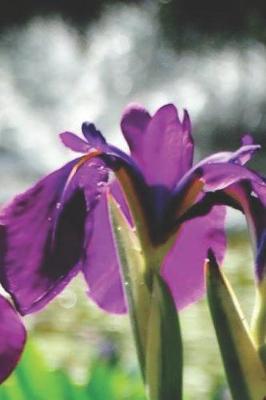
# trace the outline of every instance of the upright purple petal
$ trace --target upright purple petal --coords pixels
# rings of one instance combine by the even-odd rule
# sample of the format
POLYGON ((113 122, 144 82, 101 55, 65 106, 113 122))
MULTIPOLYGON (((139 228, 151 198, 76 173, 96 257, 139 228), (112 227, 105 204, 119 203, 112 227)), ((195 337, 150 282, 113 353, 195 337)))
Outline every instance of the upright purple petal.
POLYGON ((4 297, 0 296, 0 383, 2 383, 10 374, 14 369, 20 358, 21 354, 23 350, 26 339, 26 332, 24 327, 17 314, 11 305, 4 297))
POLYGON ((106 143, 106 141, 104 137, 100 131, 96 129, 95 125, 92 123, 88 122, 84 122, 82 125, 81 129, 84 136, 89 144, 90 145, 98 149, 105 149, 106 143))
POLYGON ((141 106, 137 104, 131 104, 126 107, 123 113, 121 121, 121 128, 125 138, 129 146, 132 157, 137 160, 141 163, 143 148, 143 140, 145 132, 150 121, 151 117, 147 110, 141 106))
MULTIPOLYGON (((119 314, 125 313, 127 309, 121 279, 119 261, 113 237, 109 215, 108 211, 107 196, 103 195, 94 211, 93 217, 93 223, 92 234, 87 246, 86 255, 83 265, 83 271, 89 287, 89 296, 101 308, 108 312, 119 314)), ((127 205, 119 185, 115 180, 111 186, 111 192, 121 206, 121 209, 128 220, 131 224, 131 219, 127 205)))
POLYGON ((85 141, 76 135, 70 132, 64 132, 59 135, 59 136, 64 145, 69 148, 73 151, 83 153, 88 153, 91 149, 91 147, 88 142, 85 141))
POLYGON ((133 157, 142 170, 149 185, 163 185, 170 189, 172 189, 180 178, 185 174, 192 164, 193 154, 193 143, 191 135, 191 130, 189 118, 186 111, 182 123, 178 116, 176 108, 170 104, 160 108, 151 119, 148 112, 140 107, 133 106, 127 109, 122 118, 121 125, 122 130, 125 137, 128 142, 133 157))
POLYGON ((79 262, 84 253, 84 238, 91 233, 85 230, 85 221, 96 204, 101 190, 101 186, 106 179, 106 174, 102 162, 98 160, 92 160, 81 163, 82 158, 73 161, 38 182, 34 187, 17 197, 6 207, 2 210, 0 218, 3 225, 2 229, 1 254, 0 264, 1 270, 1 282, 6 290, 10 293, 19 311, 22 315, 35 311, 41 308, 57 294, 58 294, 80 269, 79 262))
POLYGON ((176 241, 173 247, 165 258, 162 267, 161 274, 169 286, 174 297, 178 309, 181 309, 190 304, 200 299, 203 295, 205 291, 204 274, 204 264, 209 247, 213 248, 217 259, 222 262, 226 246, 226 242, 224 229, 225 211, 225 207, 214 207, 212 211, 206 216, 196 218, 183 224, 178 232, 176 241))

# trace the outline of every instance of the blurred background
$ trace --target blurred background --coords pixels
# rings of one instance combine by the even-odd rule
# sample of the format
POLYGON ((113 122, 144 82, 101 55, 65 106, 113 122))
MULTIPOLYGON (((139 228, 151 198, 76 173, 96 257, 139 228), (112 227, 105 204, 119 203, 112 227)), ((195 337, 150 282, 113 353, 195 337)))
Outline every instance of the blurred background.
MULTIPOLYGON (((236 149, 244 132, 253 132, 256 141, 264 147, 250 164, 261 172, 265 172, 266 120, 266 6, 262 0, 226 0, 222 2, 182 0, 141 1, 81 0, 2 0, 0 16, 0 180, 1 184, 0 203, 7 201, 16 193, 25 189, 41 176, 71 158, 71 154, 60 144, 57 133, 68 130, 79 133, 82 120, 94 121, 107 138, 115 144, 126 148, 119 129, 119 121, 123 108, 130 102, 141 102, 153 113, 161 105, 172 102, 181 108, 187 108, 192 119, 194 136, 197 147, 196 159, 218 150, 236 149)), ((78 277, 60 296, 40 314, 25 318, 30 338, 22 363, 10 379, 0 389, 1 399, 16 400, 76 399, 103 400, 144 400, 144 392, 138 371, 127 317, 107 316, 88 301, 85 284, 78 277)), ((205 301, 199 303, 181 312, 181 320, 185 342, 185 399, 229 399, 219 354, 205 301)), ((248 319, 253 304, 252 259, 243 217, 231 211, 228 218, 229 249, 225 262, 226 271, 235 288, 248 319)))

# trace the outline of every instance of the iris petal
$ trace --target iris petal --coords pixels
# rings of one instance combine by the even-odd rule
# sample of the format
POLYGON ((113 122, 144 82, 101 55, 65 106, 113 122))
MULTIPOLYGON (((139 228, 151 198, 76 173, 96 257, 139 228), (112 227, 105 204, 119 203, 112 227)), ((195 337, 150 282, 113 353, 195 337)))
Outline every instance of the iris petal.
MULTIPOLYGON (((89 297, 101 308, 108 312, 119 314, 125 313, 127 309, 121 279, 119 261, 114 241, 110 222, 106 195, 102 195, 99 203, 94 211, 93 225, 92 234, 88 246, 86 246, 86 256, 83 265, 83 271, 89 287, 89 297)), ((111 192, 119 201, 121 208, 125 215, 128 215, 127 207, 117 182, 113 182, 111 192)))
POLYGON ((64 132, 59 135, 61 140, 65 146, 69 148, 73 151, 83 153, 88 153, 91 148, 91 146, 86 142, 76 135, 70 132, 64 132))
POLYGON ((239 182, 225 189, 224 192, 227 197, 234 200, 239 206, 240 210, 242 210, 246 217, 253 244, 255 260, 255 275, 258 281, 263 280, 266 276, 266 258, 265 260, 266 249, 266 186, 262 178, 261 182, 251 182, 245 181, 239 182))
POLYGON ((214 207, 208 215, 196 218, 183 224, 177 236, 177 240, 163 262, 161 273, 170 288, 178 309, 181 309, 190 304, 200 299, 203 295, 205 291, 204 276, 204 265, 208 249, 210 246, 214 249, 217 259, 222 262, 226 246, 226 242, 224 229, 225 215, 225 207, 214 207))
POLYGON ((127 108, 122 118, 121 125, 122 130, 132 152, 132 156, 141 169, 149 185, 163 185, 169 189, 173 188, 178 180, 183 176, 192 165, 193 153, 193 141, 191 135, 191 130, 190 121, 187 112, 185 112, 183 121, 180 121, 176 108, 171 104, 161 107, 151 119, 147 111, 139 106, 134 106, 127 108))
POLYGON ((260 146, 251 144, 241 146, 236 152, 223 152, 214 154, 206 158, 201 161, 188 171, 178 183, 174 191, 172 203, 176 205, 176 211, 175 213, 178 218, 197 202, 201 200, 206 192, 213 192, 224 189, 235 183, 246 179, 252 181, 261 181, 257 174, 243 166, 252 156, 256 150, 260 149, 260 146), (193 196, 186 196, 193 191, 193 196))
POLYGON ((100 170, 103 166, 100 160, 88 161, 82 164, 70 181, 71 172, 80 159, 67 164, 62 168, 44 178, 29 190, 15 198, 1 213, 2 232, 3 236, 0 262, 1 270, 1 281, 4 287, 11 295, 19 312, 23 315, 37 310, 41 308, 64 288, 65 286, 80 269, 79 261, 84 252, 84 238, 91 233, 85 230, 86 216, 90 216, 91 212, 95 206, 101 189, 99 185, 106 180, 105 170, 100 170))
POLYGON ((16 366, 23 350, 26 339, 26 332, 22 323, 19 318, 17 314, 11 305, 4 297, 0 296, 0 383, 2 383, 10 374, 16 366))

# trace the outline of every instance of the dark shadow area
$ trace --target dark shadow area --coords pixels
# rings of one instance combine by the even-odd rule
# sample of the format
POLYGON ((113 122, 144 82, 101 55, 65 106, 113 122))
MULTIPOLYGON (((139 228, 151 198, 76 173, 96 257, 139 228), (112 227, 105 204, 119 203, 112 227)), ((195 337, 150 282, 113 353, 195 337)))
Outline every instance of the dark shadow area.
MULTIPOLYGON (((0 22, 0 28, 2 29, 8 26, 23 24, 35 16, 48 16, 52 14, 61 15, 63 19, 81 28, 92 20, 100 15, 103 6, 120 2, 116 0, 96 0, 92 1, 80 0, 33 0, 12 0, 14 1, 5 0, 1 1, 0 22)), ((125 4, 140 3, 140 0, 125 0, 121 3, 125 4)))
POLYGON ((217 41, 217 35, 223 41, 227 39, 238 38, 244 39, 251 36, 264 41, 266 37, 265 23, 266 19, 266 3, 261 0, 229 0, 219 1, 203 0, 198 2, 190 0, 163 1, 160 10, 160 16, 163 32, 170 41, 176 45, 182 45, 187 46, 192 44, 196 45, 201 36, 206 39, 211 40, 209 34, 214 34, 217 41))
MULTIPOLYGON (((266 39, 265 25, 266 17, 266 5, 264 1, 260 0, 225 0, 221 2, 216 2, 209 0, 203 0, 199 2, 192 0, 162 0, 153 4, 159 4, 159 11, 162 31, 171 42, 177 45, 181 44, 186 45, 188 40, 196 45, 200 35, 219 34, 220 38, 224 39, 238 36, 245 37, 251 35, 262 40, 266 39)), ((99 16, 104 6, 113 5, 114 3, 129 4, 152 4, 152 1, 130 0, 96 0, 92 1, 78 0, 41 0, 37 1, 31 0, 4 0, 1 2, 0 23, 0 28, 24 23, 32 17, 40 15, 42 16, 54 14, 60 15, 69 22, 79 27, 85 25, 93 19, 99 16)))

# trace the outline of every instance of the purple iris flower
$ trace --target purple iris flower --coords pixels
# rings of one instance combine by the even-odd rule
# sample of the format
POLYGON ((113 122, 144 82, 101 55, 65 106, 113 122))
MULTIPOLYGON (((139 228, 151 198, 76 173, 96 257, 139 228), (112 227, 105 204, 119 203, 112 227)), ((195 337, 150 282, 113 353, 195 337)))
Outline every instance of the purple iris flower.
MULTIPOLYGON (((130 149, 130 156, 113 146, 109 145, 93 124, 83 123, 82 130, 85 140, 69 132, 61 133, 61 139, 66 146, 82 155, 41 180, 26 192, 18 196, 2 210, 0 217, 1 226, 1 283, 12 299, 18 312, 23 315, 39 310, 61 291, 78 272, 83 272, 89 288, 88 294, 102 309, 114 313, 125 313, 127 309, 120 273, 119 262, 108 213, 108 196, 110 192, 119 204, 129 224, 134 228, 134 221, 123 191, 128 184, 133 185, 133 192, 142 208, 150 243, 155 248, 162 245, 175 234, 173 244, 163 260, 160 271, 170 289, 178 310, 200 298, 204 292, 204 280, 203 267, 208 248, 212 247, 218 261, 222 262, 226 245, 224 229, 225 204, 244 211, 254 234, 257 258, 256 275, 261 278, 264 272, 265 217, 262 221, 260 216, 265 214, 265 183, 258 175, 243 166, 260 146, 253 144, 249 136, 244 137, 242 146, 235 152, 216 153, 192 167, 194 147, 189 116, 184 111, 183 119, 179 118, 176 108, 172 105, 163 106, 152 116, 140 106, 132 105, 125 110, 121 122, 122 131, 130 149), (121 179, 108 179, 108 173, 111 169, 121 179)), ((18 325, 12 338, 2 333, 4 324, 0 325, 0 335, 3 339, 0 348, 0 355, 9 350, 13 352, 6 369, 0 364, 0 380, 4 379, 15 365, 25 341, 25 333, 15 313, 5 300, 0 299, 1 317, 10 314, 9 320, 18 325)))

